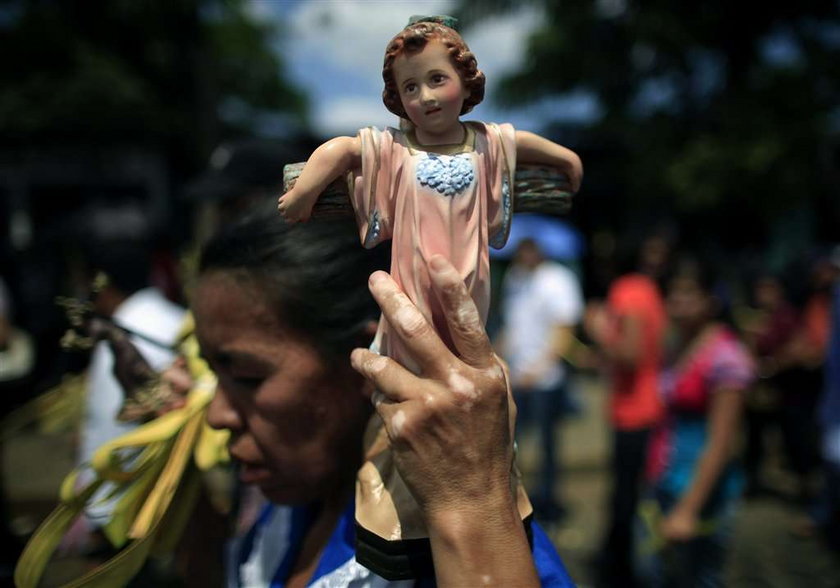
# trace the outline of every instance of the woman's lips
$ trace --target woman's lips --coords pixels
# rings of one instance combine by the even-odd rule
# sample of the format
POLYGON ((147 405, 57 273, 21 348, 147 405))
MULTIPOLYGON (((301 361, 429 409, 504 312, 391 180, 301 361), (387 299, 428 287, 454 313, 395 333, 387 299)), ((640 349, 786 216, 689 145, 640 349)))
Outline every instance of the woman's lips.
POLYGON ((245 484, 258 484, 267 480, 270 478, 270 471, 266 468, 260 465, 244 463, 240 463, 239 476, 240 481, 245 484))
POLYGON ((438 108, 433 108, 426 111, 426 115, 430 115, 441 111, 441 108, 437 107, 438 108))

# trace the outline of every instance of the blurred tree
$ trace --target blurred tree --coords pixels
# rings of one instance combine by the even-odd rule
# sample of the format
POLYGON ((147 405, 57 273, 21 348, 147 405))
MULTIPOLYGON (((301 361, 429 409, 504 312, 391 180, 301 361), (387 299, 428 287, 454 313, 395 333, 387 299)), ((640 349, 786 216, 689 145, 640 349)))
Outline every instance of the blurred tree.
MULTIPOLYGON (((529 40, 526 61, 520 71, 502 80, 493 97, 504 103, 522 105, 570 93, 589 98, 597 105, 598 117, 585 123, 581 135, 586 167, 585 196, 578 203, 595 224, 607 218, 624 223, 657 213, 676 216, 698 240, 708 236, 734 246, 769 240, 796 208, 806 210, 813 238, 836 239, 840 216, 840 199, 836 198, 840 123, 840 4, 835 0, 806 0, 772 6, 723 0, 681 3, 651 0, 585 0, 562 2, 532 1, 524 4, 541 8, 546 16, 529 40)), ((510 0, 464 2, 459 15, 468 24, 524 6, 510 0)), ((569 126, 546 120, 547 132, 569 126)))
POLYGON ((175 169, 192 173, 204 165, 208 152, 222 139, 257 133, 271 113, 287 113, 290 126, 305 116, 305 99, 283 76, 282 63, 271 45, 276 27, 252 17, 244 0, 179 0, 175 2, 150 2, 127 0, 53 2, 44 0, 20 0, 0 2, 0 60, 0 132, 7 144, 39 145, 60 143, 145 144, 164 149, 175 169))

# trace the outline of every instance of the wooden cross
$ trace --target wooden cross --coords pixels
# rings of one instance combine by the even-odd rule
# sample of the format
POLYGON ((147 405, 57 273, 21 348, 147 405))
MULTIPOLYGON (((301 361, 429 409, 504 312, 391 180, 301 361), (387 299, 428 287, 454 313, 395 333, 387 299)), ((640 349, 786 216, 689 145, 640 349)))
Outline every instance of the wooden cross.
MULTIPOLYGON (((566 214, 571 207, 573 194, 567 176, 554 168, 520 163, 515 170, 512 208, 513 212, 535 212, 547 214, 566 214)), ((345 217, 355 215, 349 197, 349 190, 345 174, 330 184, 318 198, 312 212, 313 218, 345 217)), ((284 165, 284 193, 289 191, 294 185, 304 166, 304 162, 284 165)))

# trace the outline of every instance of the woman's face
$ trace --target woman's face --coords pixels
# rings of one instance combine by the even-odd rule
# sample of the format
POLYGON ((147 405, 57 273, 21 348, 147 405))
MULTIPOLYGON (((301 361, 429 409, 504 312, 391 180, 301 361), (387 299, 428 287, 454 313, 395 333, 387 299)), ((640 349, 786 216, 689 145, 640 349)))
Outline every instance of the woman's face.
POLYGON ((675 326, 679 328, 694 328, 701 325, 711 319, 714 303, 713 297, 702 288, 694 278, 688 277, 677 277, 670 282, 667 290, 666 303, 668 313, 675 326))
POLYGON ((767 277, 758 280, 755 285, 754 292, 756 303, 759 308, 769 310, 775 310, 783 301, 784 295, 782 285, 775 278, 767 277))
POLYGON ((345 369, 330 365, 304 340, 282 327, 258 287, 223 272, 210 272, 201 278, 196 289, 193 306, 198 340, 204 356, 218 377, 218 387, 208 413, 208 421, 212 427, 231 429, 230 453, 241 465, 240 476, 243 483, 256 484, 271 501, 284 504, 298 504, 327 499, 347 489, 360 463, 362 433, 371 409, 369 401, 363 393, 363 380, 349 369, 349 358, 345 369))

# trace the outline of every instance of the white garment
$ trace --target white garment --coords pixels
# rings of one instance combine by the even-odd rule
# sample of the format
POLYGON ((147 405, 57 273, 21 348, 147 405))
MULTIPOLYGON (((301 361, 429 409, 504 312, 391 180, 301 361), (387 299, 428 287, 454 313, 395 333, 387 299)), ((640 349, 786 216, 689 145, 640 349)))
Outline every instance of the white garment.
POLYGON ((836 467, 840 467, 840 425, 832 425, 825 430, 823 434, 823 456, 825 460, 831 463, 836 467))
MULTIPOLYGON (((239 562, 240 551, 243 547, 244 537, 237 538, 228 544, 227 559, 227 587, 232 588, 268 588, 277 584, 272 581, 293 546, 295 533, 291 506, 269 505, 255 525, 253 541, 245 561, 239 562)), ((354 524, 355 519, 351 511, 346 510, 319 558, 319 564, 308 584, 309 588, 409 588, 415 585, 415 580, 389 581, 361 565, 355 560, 352 534, 347 534, 347 527, 354 524), (333 563, 325 564, 325 560, 333 563)))
POLYGON ((538 374, 536 389, 550 389, 562 383, 566 376, 564 365, 554 358, 551 348, 553 330, 559 326, 573 327, 580 322, 584 305, 579 281, 574 272, 555 262, 545 261, 532 271, 515 265, 511 266, 503 280, 503 293, 502 310, 504 326, 504 354, 510 368, 513 386, 527 374, 538 374))
POLYGON ((11 327, 9 331, 6 349, 0 351, 0 382, 7 382, 27 375, 33 370, 35 362, 34 346, 30 335, 24 331, 11 327))
MULTIPOLYGON (((298 550, 308 525, 299 515, 308 507, 290 507, 268 503, 248 533, 235 539, 228 544, 227 557, 227 588, 269 588, 282 585, 283 578, 290 573, 298 550)), ((308 588, 409 588, 415 586, 415 580, 387 580, 357 562, 355 556, 355 501, 352 501, 340 517, 337 524, 318 557, 319 561, 308 584, 308 588)), ((533 537, 533 559, 543 587, 550 588, 570 588, 574 585, 553 545, 537 523, 533 522, 531 526, 533 537)))
MULTIPOLYGON (((124 393, 113 373, 114 356, 107 342, 99 342, 94 350, 88 373, 86 409, 82 428, 79 464, 89 462, 96 450, 104 443, 136 428, 136 424, 119 422, 116 417, 123 402, 124 393)), ((146 288, 131 295, 118 307, 112 318, 120 325, 162 343, 169 345, 174 344, 185 317, 185 310, 167 299, 155 288, 146 288)), ((176 358, 173 352, 133 336, 130 340, 154 370, 161 371, 176 358)), ((112 509, 112 502, 95 505, 87 509, 88 517, 97 524, 104 524, 112 509)))

